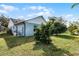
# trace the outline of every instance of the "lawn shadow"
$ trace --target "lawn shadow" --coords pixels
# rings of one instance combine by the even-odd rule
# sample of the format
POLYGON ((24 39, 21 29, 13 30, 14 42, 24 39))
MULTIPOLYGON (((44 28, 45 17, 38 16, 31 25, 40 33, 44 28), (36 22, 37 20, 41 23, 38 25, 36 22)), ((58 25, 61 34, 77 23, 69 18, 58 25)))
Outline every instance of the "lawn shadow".
POLYGON ((46 56, 72 56, 72 54, 68 51, 61 49, 56 47, 53 43, 49 45, 44 45, 46 44, 37 43, 39 44, 34 44, 34 46, 33 50, 39 50, 40 49, 44 51, 43 55, 46 56))
POLYGON ((33 36, 26 37, 24 36, 15 36, 4 33, 2 34, 0 34, 0 38, 4 38, 5 41, 8 47, 8 48, 12 48, 26 43, 34 41, 33 36))
POLYGON ((33 38, 34 37, 27 37, 20 36, 16 37, 8 37, 4 38, 9 48, 12 48, 26 43, 34 41, 33 38))
POLYGON ((54 37, 57 37, 65 39, 74 39, 77 38, 71 35, 57 35, 54 37))
POLYGON ((6 33, 2 33, 4 34, 0 34, 0 38, 4 38, 10 36, 12 36, 6 33))

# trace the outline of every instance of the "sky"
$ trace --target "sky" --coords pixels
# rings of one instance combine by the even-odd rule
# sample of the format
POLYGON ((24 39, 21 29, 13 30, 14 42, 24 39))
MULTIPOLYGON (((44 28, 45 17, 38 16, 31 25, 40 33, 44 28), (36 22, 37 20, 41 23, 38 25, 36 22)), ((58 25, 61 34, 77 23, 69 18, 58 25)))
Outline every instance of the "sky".
POLYGON ((65 20, 70 21, 74 21, 78 19, 79 18, 79 14, 78 10, 79 12, 79 7, 78 6, 73 9, 71 8, 72 4, 73 3, 0 3, 0 14, 2 14, 8 17, 14 18, 27 19, 33 18, 39 16, 45 16, 43 17, 47 19, 49 17, 55 16, 59 17, 62 16, 65 20))

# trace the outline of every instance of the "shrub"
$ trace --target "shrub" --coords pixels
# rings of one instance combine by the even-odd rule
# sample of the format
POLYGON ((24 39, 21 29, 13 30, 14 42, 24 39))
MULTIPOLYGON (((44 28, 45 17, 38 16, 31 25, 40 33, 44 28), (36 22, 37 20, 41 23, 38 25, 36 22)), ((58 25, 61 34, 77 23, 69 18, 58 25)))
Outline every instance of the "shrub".
POLYGON ((68 29, 71 35, 72 34, 73 35, 76 31, 78 28, 78 26, 77 25, 72 23, 72 24, 69 25, 68 29))
POLYGON ((40 28, 37 28, 35 25, 35 30, 34 28, 35 32, 34 35, 37 42, 41 42, 46 44, 50 44, 51 43, 51 39, 49 37, 53 34, 57 34, 55 35, 62 33, 66 31, 67 29, 66 25, 62 22, 60 21, 55 21, 56 17, 53 19, 54 18, 50 18, 52 19, 45 24, 42 24, 40 28))
POLYGON ((39 42, 40 40, 40 30, 36 28, 33 30, 35 31, 34 36, 36 41, 39 42))
POLYGON ((9 28, 7 31, 7 34, 13 35, 11 30, 9 28))
POLYGON ((35 28, 35 32, 34 35, 36 42, 40 42, 46 44, 50 44, 51 42, 51 41, 49 37, 49 31, 46 25, 42 24, 41 27, 42 28, 35 28))
POLYGON ((56 34, 64 33, 67 29, 66 25, 62 23, 58 22, 54 22, 50 27, 50 30, 49 28, 51 35, 53 34, 58 35, 56 34))

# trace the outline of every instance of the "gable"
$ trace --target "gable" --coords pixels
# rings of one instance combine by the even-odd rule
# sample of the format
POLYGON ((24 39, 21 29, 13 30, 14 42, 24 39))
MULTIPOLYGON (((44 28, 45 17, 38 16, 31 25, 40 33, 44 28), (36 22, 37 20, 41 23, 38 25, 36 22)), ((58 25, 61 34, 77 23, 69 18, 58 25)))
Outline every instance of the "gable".
POLYGON ((12 20, 9 20, 8 27, 10 30, 14 25, 14 24, 12 20))
POLYGON ((29 23, 39 24, 43 24, 41 23, 45 24, 46 23, 45 19, 41 16, 34 18, 27 21, 29 23))

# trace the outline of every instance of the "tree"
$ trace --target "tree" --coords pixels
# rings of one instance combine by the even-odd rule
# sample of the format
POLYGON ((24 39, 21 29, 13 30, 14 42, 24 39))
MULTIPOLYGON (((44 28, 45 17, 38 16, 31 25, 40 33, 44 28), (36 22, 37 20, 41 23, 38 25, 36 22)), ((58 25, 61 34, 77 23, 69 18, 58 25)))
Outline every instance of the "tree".
POLYGON ((50 30, 51 28, 51 34, 53 34, 57 35, 61 33, 64 33, 67 29, 66 25, 63 24, 59 22, 55 22, 52 26, 51 24, 50 30))
POLYGON ((73 8, 79 5, 79 3, 75 3, 70 7, 73 8))
POLYGON ((3 15, 0 16, 0 21, 2 26, 7 27, 8 25, 8 18, 3 15))
POLYGON ((48 25, 46 25, 42 24, 40 28, 36 28, 35 26, 35 31, 34 35, 36 42, 36 43, 40 42, 44 44, 50 44, 51 43, 51 39, 48 37, 50 36, 49 33, 48 25))
POLYGON ((70 24, 68 28, 69 32, 73 35, 75 34, 79 34, 79 22, 77 21, 75 22, 70 23, 70 24))
POLYGON ((57 18, 56 16, 54 19, 54 22, 51 22, 49 29, 50 33, 53 34, 57 35, 58 34, 65 32, 67 29, 66 25, 65 25, 62 17, 57 18))
POLYGON ((53 16, 55 17, 48 17, 49 21, 53 23, 54 23, 54 20, 55 22, 57 17, 53 16))
POLYGON ((56 18, 51 18, 51 20, 50 20, 45 24, 41 24, 41 27, 39 28, 38 29, 35 25, 35 31, 34 36, 36 40, 36 42, 42 42, 40 43, 50 44, 51 43, 51 39, 49 37, 53 34, 57 34, 55 35, 65 32, 67 29, 65 24, 64 26, 64 23, 56 21, 56 18))
POLYGON ((68 28, 69 32, 73 35, 76 29, 78 29, 77 25, 76 25, 73 23, 71 23, 68 28))

